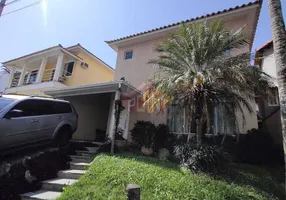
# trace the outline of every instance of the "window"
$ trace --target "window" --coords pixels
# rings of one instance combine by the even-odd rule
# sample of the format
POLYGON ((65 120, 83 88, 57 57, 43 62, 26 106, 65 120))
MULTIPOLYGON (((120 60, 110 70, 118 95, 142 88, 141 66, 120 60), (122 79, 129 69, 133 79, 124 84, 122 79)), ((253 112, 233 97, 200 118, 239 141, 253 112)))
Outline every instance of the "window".
POLYGON ((192 125, 188 124, 188 118, 191 117, 187 112, 186 109, 182 108, 179 106, 175 104, 173 104, 168 107, 168 121, 169 127, 171 132, 177 134, 184 134, 195 133, 196 131, 196 129, 195 120, 192 120, 192 125))
POLYGON ((70 63, 65 63, 64 67, 63 76, 66 77, 72 76, 72 74, 74 66, 74 62, 68 62, 70 63))
POLYGON ((55 106, 55 110, 56 109, 58 114, 63 113, 70 113, 72 112, 72 108, 71 107, 68 103, 60 102, 56 102, 55 106))
POLYGON ((279 98, 278 89, 276 88, 272 88, 268 98, 268 105, 271 106, 279 106, 279 98))
POLYGON ((225 108, 220 105, 216 105, 214 109, 214 133, 217 134, 225 134, 232 135, 238 132, 237 126, 235 124, 235 119, 233 119, 226 115, 226 111, 224 110, 225 108))
POLYGON ((58 114, 69 113, 73 111, 68 103, 52 101, 44 100, 38 100, 37 104, 36 102, 39 111, 39 115, 49 115, 58 114))
POLYGON ((132 59, 133 55, 133 50, 128 50, 130 51, 126 51, 124 57, 125 60, 130 59, 132 59))
POLYGON ((20 116, 19 117, 35 116, 46 115, 50 115, 59 114, 70 113, 72 112, 72 108, 71 107, 68 103, 62 102, 51 101, 47 100, 42 100, 32 99, 30 100, 26 100, 22 102, 21 102, 12 109, 13 110, 14 109, 22 111, 20 116))
POLYGON ((31 71, 29 76, 28 83, 29 84, 37 82, 36 81, 37 76, 38 72, 38 70, 35 70, 31 71))
POLYGON ((21 72, 17 71, 13 74, 12 83, 11 81, 11 86, 9 87, 17 87, 18 85, 21 74, 21 72))
POLYGON ((21 111, 21 115, 17 116, 20 117, 37 116, 38 114, 38 106, 34 103, 36 103, 35 100, 26 100, 21 102, 15 106, 10 110, 17 110, 21 111))

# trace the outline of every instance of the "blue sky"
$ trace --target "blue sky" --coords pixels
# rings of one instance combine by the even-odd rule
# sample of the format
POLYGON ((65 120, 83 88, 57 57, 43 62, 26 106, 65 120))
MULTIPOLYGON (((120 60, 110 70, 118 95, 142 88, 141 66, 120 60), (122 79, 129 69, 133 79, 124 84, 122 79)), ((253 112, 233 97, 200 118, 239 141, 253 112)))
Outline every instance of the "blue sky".
MULTIPOLYGON (((251 0, 46 0, 46 2, 0 18, 0 60, 1 62, 56 45, 61 44, 64 46, 69 46, 80 43, 89 50, 113 67, 115 67, 116 59, 116 54, 104 41, 113 39, 165 25, 175 22, 184 20, 249 2, 251 0)), ((264 0, 253 49, 257 48, 272 38, 271 36, 270 23, 267 5, 267 0, 264 0)), ((34 2, 38 0, 21 0, 18 2, 10 5, 5 8, 3 14, 34 2)), ((281 0, 285 19, 286 13, 286 0, 281 0)))

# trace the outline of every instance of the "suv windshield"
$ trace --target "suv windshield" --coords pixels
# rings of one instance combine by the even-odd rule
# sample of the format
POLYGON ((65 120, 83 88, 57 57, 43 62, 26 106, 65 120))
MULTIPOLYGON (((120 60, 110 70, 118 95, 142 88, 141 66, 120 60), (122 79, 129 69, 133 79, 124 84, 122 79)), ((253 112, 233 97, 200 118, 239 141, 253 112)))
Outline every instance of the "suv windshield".
POLYGON ((0 97, 0 112, 7 106, 16 100, 11 98, 0 97))

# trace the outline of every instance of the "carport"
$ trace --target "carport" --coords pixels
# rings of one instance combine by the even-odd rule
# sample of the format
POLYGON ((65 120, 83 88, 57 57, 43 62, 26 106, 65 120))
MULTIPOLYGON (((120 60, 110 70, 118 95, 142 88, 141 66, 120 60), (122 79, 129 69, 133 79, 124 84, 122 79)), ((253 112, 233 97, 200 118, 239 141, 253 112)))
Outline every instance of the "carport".
POLYGON ((125 108, 121 114, 119 126, 123 131, 123 135, 126 140, 128 136, 131 101, 135 97, 141 95, 140 91, 124 81, 113 81, 103 83, 91 84, 79 86, 74 86, 66 88, 47 91, 44 93, 55 98, 63 99, 67 100, 71 102, 75 108, 79 116, 78 123, 78 128, 73 137, 74 140, 78 140, 91 141, 98 140, 102 139, 102 132, 111 136, 115 121, 114 118, 114 102, 116 98, 122 100, 125 108))

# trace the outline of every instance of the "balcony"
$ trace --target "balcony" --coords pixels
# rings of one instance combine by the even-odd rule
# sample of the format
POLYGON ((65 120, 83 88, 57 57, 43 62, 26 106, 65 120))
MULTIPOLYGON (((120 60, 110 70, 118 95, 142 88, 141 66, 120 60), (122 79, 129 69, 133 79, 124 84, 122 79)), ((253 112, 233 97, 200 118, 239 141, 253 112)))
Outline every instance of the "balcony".
POLYGON ((43 57, 39 57, 35 59, 22 61, 21 63, 17 62, 17 63, 13 62, 14 66, 10 66, 11 72, 8 88, 3 92, 7 94, 9 93, 24 94, 42 94, 46 90, 57 89, 67 87, 68 79, 72 77, 72 73, 77 60, 77 59, 69 55, 62 53, 60 53, 57 55, 43 57))

